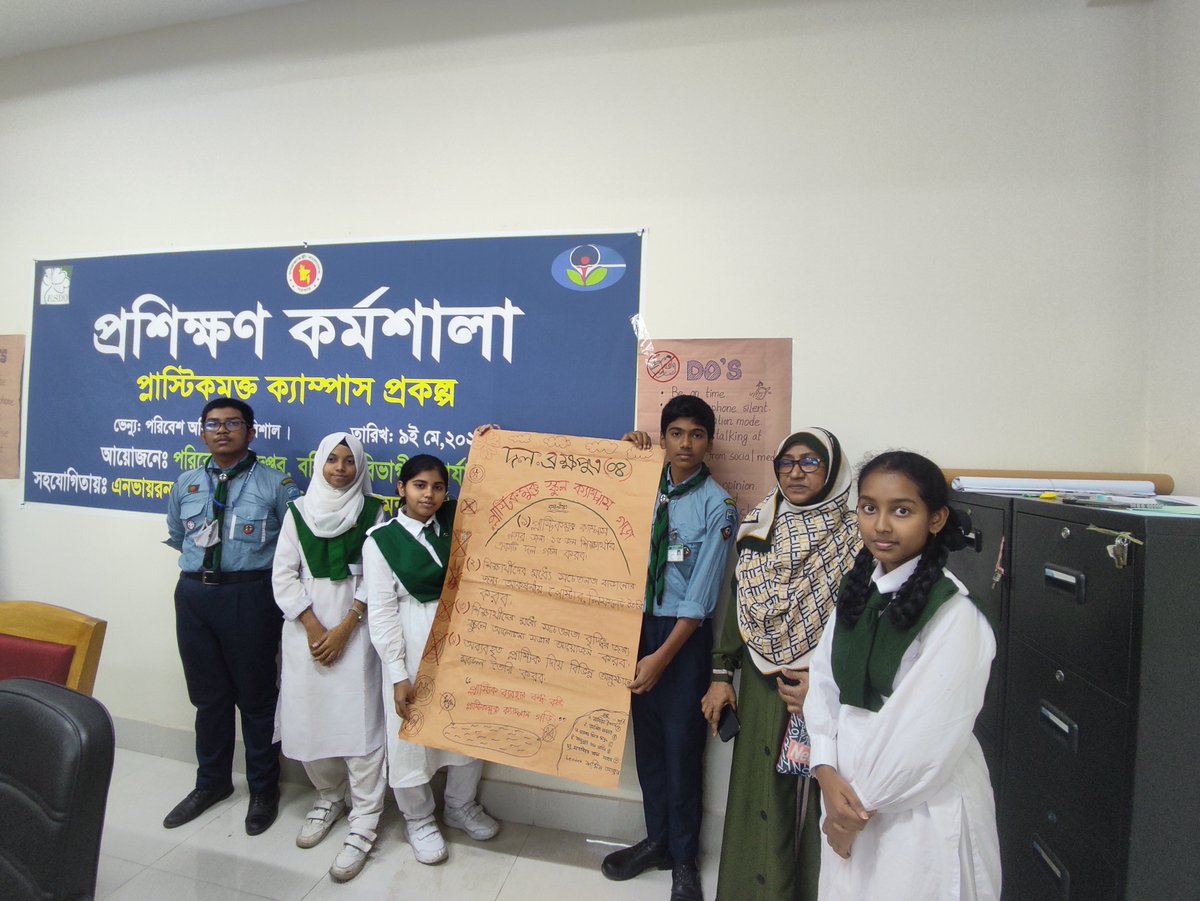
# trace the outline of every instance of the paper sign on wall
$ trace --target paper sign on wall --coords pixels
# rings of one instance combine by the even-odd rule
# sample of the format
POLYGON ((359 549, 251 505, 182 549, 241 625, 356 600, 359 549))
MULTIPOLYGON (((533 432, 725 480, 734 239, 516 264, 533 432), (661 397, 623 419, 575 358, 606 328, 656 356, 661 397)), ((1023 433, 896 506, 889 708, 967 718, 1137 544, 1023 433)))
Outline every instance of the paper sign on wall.
POLYGON ((637 380, 637 427, 658 439, 660 432, 660 415, 663 405, 677 394, 695 394, 713 406, 716 419, 716 436, 707 459, 714 478, 731 494, 742 517, 777 487, 771 464, 777 444, 791 433, 791 377, 792 339, 670 339, 653 341, 653 352, 643 357, 637 380))
POLYGON ((663 458, 660 450, 639 451, 630 442, 493 430, 475 438, 467 463, 456 515, 445 587, 415 683, 415 705, 400 734, 409 741, 607 788, 618 784, 626 732, 644 596, 652 515, 663 458))
POLYGON ((25 339, 24 335, 1 335, 0 340, 0 479, 13 479, 18 477, 20 464, 19 453, 20 446, 21 394, 25 339))

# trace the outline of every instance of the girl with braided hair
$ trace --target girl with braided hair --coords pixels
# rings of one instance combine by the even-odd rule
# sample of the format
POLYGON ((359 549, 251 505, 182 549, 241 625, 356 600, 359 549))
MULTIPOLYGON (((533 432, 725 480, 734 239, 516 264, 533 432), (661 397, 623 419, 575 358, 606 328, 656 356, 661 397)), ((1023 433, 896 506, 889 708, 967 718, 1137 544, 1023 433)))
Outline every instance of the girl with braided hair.
POLYGON ((898 901, 998 901, 1000 890, 1000 867, 993 795, 981 750, 971 731, 982 704, 996 643, 991 628, 960 582, 944 568, 949 552, 965 544, 940 468, 923 456, 905 451, 889 451, 871 460, 859 472, 857 514, 864 547, 841 586, 835 608, 813 658, 804 714, 811 741, 810 763, 821 790, 823 811, 820 901, 861 901, 886 897, 898 901))

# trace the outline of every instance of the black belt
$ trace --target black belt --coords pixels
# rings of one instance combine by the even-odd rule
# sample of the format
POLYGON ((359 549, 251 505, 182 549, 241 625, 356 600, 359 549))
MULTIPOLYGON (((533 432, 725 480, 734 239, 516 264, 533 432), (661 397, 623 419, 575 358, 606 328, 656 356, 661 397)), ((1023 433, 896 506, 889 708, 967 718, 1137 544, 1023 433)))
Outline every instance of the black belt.
POLYGON ((185 571, 180 573, 181 577, 197 581, 210 586, 258 581, 268 578, 272 575, 272 570, 259 570, 255 571, 207 571, 199 572, 185 571))

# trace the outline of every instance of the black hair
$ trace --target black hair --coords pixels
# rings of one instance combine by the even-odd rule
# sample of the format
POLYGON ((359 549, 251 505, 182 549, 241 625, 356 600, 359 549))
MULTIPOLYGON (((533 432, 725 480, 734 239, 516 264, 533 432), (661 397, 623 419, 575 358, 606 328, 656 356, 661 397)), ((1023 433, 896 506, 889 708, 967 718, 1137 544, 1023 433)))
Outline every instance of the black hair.
MULTIPOLYGON (((942 470, 928 458, 910 451, 892 450, 878 455, 860 469, 857 483, 860 492, 866 478, 877 471, 901 474, 911 480, 917 488, 921 500, 932 513, 944 508, 948 510, 948 518, 942 529, 927 541, 915 570, 895 594, 887 610, 897 628, 907 631, 920 616, 926 606, 931 589, 943 575, 943 569, 950 552, 966 545, 961 522, 949 502, 949 494, 942 470)), ((852 569, 843 582, 836 604, 839 621, 853 626, 862 615, 871 590, 871 577, 876 562, 869 549, 865 546, 857 555, 852 569)))
POLYGON ((402 466, 397 482, 404 483, 426 471, 437 470, 448 488, 450 479, 447 467, 441 459, 433 455, 423 453, 410 457, 402 466))
POLYGON ((200 416, 200 421, 204 422, 212 410, 220 408, 235 408, 246 422, 247 428, 254 427, 254 414, 250 405, 244 401, 227 397, 215 397, 206 403, 200 416))
POLYGON ((660 421, 660 434, 665 435, 670 424, 677 419, 687 418, 696 421, 706 432, 709 440, 713 440, 715 429, 715 415, 710 405, 698 396, 694 395, 677 395, 667 402, 662 409, 660 421))

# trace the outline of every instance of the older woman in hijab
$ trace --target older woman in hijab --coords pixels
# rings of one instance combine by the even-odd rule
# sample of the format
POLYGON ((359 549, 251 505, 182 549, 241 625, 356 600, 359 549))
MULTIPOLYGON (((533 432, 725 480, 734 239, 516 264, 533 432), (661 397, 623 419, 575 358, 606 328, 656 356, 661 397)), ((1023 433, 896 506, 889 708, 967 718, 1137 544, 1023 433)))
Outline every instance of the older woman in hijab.
POLYGON ((836 437, 822 428, 806 428, 783 440, 773 461, 778 488, 747 515, 739 528, 734 597, 727 610, 718 649, 714 650, 712 683, 701 707, 715 735, 724 708, 735 708, 741 724, 732 759, 717 894, 718 901, 809 901, 817 897, 821 842, 818 803, 806 765, 807 740, 800 717, 807 688, 807 664, 832 610, 842 576, 850 569, 861 543, 849 502, 851 471, 836 437), (740 699, 732 687, 734 671, 742 667, 740 699))
POLYGON ((303 821, 295 843, 302 848, 312 848, 324 838, 349 805, 349 833, 329 872, 334 881, 345 881, 359 874, 373 845, 386 791, 384 717, 379 691, 380 665, 364 623, 361 552, 367 530, 384 518, 381 498, 365 494, 370 482, 363 445, 347 432, 336 432, 322 439, 315 456, 313 477, 307 494, 290 504, 290 514, 282 524, 273 569, 274 595, 286 621, 283 628, 281 688, 277 713, 277 735, 287 756, 302 762, 320 797, 303 821))

